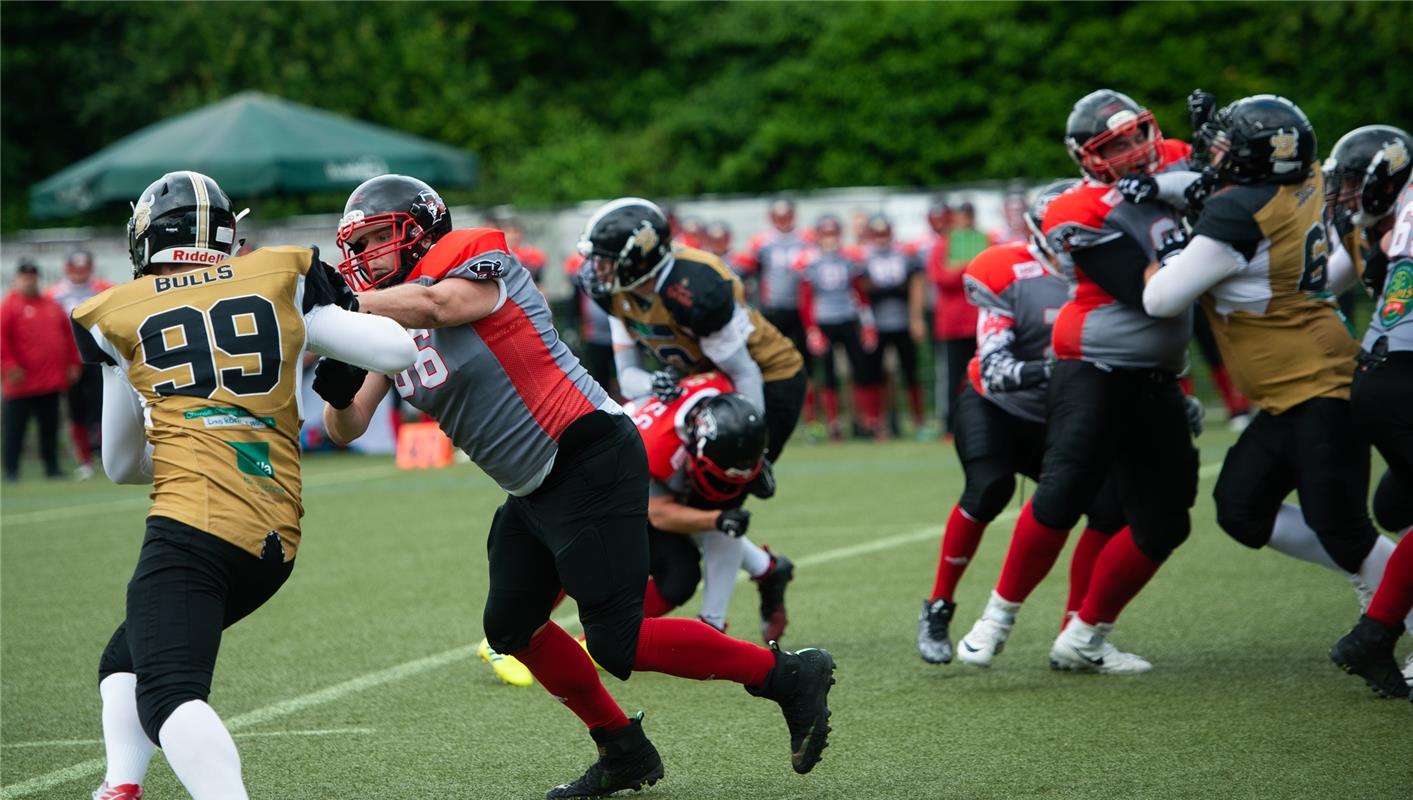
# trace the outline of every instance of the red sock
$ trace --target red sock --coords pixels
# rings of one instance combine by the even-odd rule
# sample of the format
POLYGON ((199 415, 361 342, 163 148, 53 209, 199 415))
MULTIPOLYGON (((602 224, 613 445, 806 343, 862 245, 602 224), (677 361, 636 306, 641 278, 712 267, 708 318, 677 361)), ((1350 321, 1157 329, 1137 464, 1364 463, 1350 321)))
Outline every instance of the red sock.
POLYGON ((930 600, 944 599, 953 603, 955 589, 977 549, 988 523, 975 520, 968 516, 958 503, 953 509, 947 522, 942 541, 936 577, 930 600))
POLYGON ((826 422, 832 427, 837 424, 839 405, 838 393, 836 389, 828 388, 821 389, 821 396, 826 422))
POLYGON ((591 729, 617 730, 628 725, 628 719, 600 681, 592 661, 575 639, 553 622, 548 622, 532 639, 528 646, 511 654, 522 662, 551 695, 562 702, 591 729))
POLYGON ((558 593, 552 605, 551 609, 552 611, 556 609, 560 606, 567 595, 566 591, 561 588, 558 593))
POLYGON ((1009 602, 1024 602, 1052 568, 1063 548, 1068 535, 1069 530, 1048 527, 1035 520, 1032 509, 1032 504, 1029 500, 1023 508, 1017 523, 995 591, 1009 602))
POLYGON ((1224 366, 1215 366, 1210 369, 1211 377, 1222 398, 1229 416, 1249 413, 1249 402, 1245 396, 1234 387, 1228 372, 1224 366))
POLYGON ((1194 394, 1194 386, 1190 376, 1184 376, 1179 379, 1179 385, 1184 395, 1190 396, 1194 394))
POLYGON ((922 388, 919 384, 908 387, 909 402, 915 428, 919 429, 923 428, 925 424, 924 415, 924 406, 922 388))
POLYGON ((753 687, 762 685, 775 664, 775 654, 763 647, 729 637, 702 621, 674 618, 644 619, 640 632, 634 666, 634 671, 652 671, 697 680, 723 679, 753 687))
POLYGON ((71 423, 71 435, 74 445, 77 459, 80 464, 90 464, 92 457, 92 449, 90 444, 87 426, 81 423, 71 423))
POLYGON ((812 382, 807 382, 805 393, 803 414, 804 420, 807 424, 815 422, 816 417, 816 407, 815 390, 812 382))
POLYGON ((868 397, 869 387, 855 385, 852 390, 852 419, 856 426, 869 427, 871 423, 869 410, 870 404, 868 397))
POLYGON ((657 588, 653 579, 649 577, 644 597, 644 618, 650 618, 661 617, 673 610, 676 606, 664 598, 657 588))
POLYGON ((1131 530, 1126 527, 1111 538, 1102 550, 1094 566, 1092 580, 1078 613, 1081 620, 1089 624, 1111 623, 1115 621, 1126 605, 1135 597, 1158 570, 1162 563, 1152 559, 1140 551, 1133 539, 1131 530))
POLYGON ((1413 531, 1404 535, 1387 562, 1384 574, 1366 612, 1368 617, 1391 627, 1401 624, 1413 609, 1413 531))
POLYGON ((1072 555, 1069 577, 1069 592, 1062 621, 1062 628, 1073 614, 1077 612, 1086 594, 1096 562, 1105 545, 1113 534, 1098 531, 1092 528, 1086 528, 1077 542, 1076 547, 1072 555))

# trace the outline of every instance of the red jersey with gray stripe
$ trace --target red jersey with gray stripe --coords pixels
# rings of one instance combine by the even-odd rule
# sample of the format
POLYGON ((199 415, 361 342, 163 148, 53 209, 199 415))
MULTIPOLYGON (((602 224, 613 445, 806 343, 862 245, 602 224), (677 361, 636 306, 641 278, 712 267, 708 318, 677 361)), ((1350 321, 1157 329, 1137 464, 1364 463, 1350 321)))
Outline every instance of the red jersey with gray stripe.
POLYGON ((446 435, 506 491, 520 496, 536 489, 554 461, 560 436, 575 420, 600 408, 619 410, 560 339, 552 323, 546 300, 534 283, 531 275, 508 250, 502 232, 490 229, 455 230, 437 242, 407 279, 427 286, 446 279, 481 280, 488 273, 500 272, 504 299, 493 313, 466 325, 413 332, 420 354, 414 367, 394 377, 398 393, 413 406, 435 418, 446 435))
POLYGON ((1064 279, 1047 270, 1027 242, 990 246, 967 265, 963 278, 968 300, 979 309, 977 332, 977 353, 968 364, 968 379, 975 391, 1010 414, 1036 422, 1044 422, 1048 382, 1023 379, 1024 365, 1043 363, 1051 344, 1052 328, 1060 310, 1068 300, 1068 287, 1064 279))
MULTIPOLYGON (((1051 202, 1041 227, 1053 251, 1059 254, 1060 267, 1073 286, 1071 300, 1061 309, 1053 329, 1054 353, 1060 359, 1077 359, 1119 368, 1155 368, 1178 374, 1185 368, 1187 348, 1193 326, 1191 309, 1174 318, 1162 319, 1148 316, 1142 308, 1116 300, 1076 264, 1083 260, 1083 250, 1108 245, 1125 236, 1147 257, 1142 263, 1134 262, 1133 268, 1141 273, 1152 260, 1163 239, 1182 229, 1179 212, 1161 202, 1126 203, 1117 188, 1087 179, 1051 202)), ((1163 143, 1164 170, 1185 168, 1190 146, 1173 139, 1163 143)))

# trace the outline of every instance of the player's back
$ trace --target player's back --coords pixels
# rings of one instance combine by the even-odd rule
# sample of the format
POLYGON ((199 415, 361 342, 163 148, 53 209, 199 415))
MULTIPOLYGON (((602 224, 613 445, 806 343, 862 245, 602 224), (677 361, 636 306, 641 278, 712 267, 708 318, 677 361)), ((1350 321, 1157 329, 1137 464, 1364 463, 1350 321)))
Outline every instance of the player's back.
POLYGON ((668 403, 650 396, 637 409, 630 409, 634 423, 643 439, 648 458, 650 475, 655 481, 667 483, 682 466, 686 453, 683 443, 687 428, 687 413, 699 403, 711 397, 732 391, 733 387, 729 379, 717 372, 706 372, 683 379, 679 384, 682 395, 668 403))
POLYGON ((154 466, 151 514, 175 519, 226 540, 258 556, 275 547, 285 560, 294 558, 302 512, 298 445, 301 356, 306 339, 302 309, 305 277, 313 257, 307 248, 273 247, 186 272, 142 277, 87 300, 73 311, 75 325, 91 335, 78 337, 86 358, 120 365, 142 402, 154 466))
POLYGON ((1316 294, 1324 289, 1329 248, 1323 217, 1322 177, 1317 167, 1306 181, 1296 184, 1232 185, 1210 197, 1193 232, 1230 244, 1244 261, 1236 273, 1214 286, 1201 300, 1224 358, 1239 388, 1263 410, 1276 414, 1313 397, 1347 397, 1358 346, 1329 299, 1316 294))

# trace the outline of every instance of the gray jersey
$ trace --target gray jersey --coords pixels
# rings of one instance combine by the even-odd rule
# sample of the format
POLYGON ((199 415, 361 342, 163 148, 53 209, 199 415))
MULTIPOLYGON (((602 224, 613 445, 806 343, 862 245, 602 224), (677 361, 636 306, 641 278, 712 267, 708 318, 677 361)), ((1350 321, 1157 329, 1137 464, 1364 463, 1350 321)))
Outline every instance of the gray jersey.
POLYGON ((1051 346, 1052 328, 1059 311, 1069 298, 1066 281, 1046 270, 1037 254, 1025 243, 990 246, 969 263, 963 278, 968 300, 978 308, 977 353, 968 366, 968 379, 974 390, 1006 412, 1031 421, 1044 422, 1048 386, 1043 365, 1051 346))
POLYGON ((798 284, 799 276, 794 267, 801 253, 809 246, 796 230, 785 233, 770 231, 758 237, 752 248, 759 273, 760 287, 760 303, 762 308, 776 310, 796 310, 798 303, 798 284))
POLYGON ((420 352, 416 364, 393 379, 398 393, 416 408, 432 416, 449 438, 506 491, 519 497, 536 489, 553 464, 561 434, 577 419, 598 409, 620 411, 558 337, 545 299, 526 270, 505 248, 499 231, 455 230, 434 245, 408 280, 428 286, 446 278, 480 279, 476 268, 488 260, 502 259, 506 265, 501 271, 502 300, 493 313, 470 324, 412 332, 420 352))
POLYGON ((1363 345, 1366 350, 1372 349, 1379 338, 1387 337, 1387 351, 1413 351, 1413 278, 1413 185, 1405 188, 1399 199, 1388 252, 1388 272, 1380 295, 1377 299, 1363 345))
POLYGON ((814 250, 802 256, 800 275, 802 280, 810 284, 812 303, 813 320, 816 325, 849 323, 858 319, 858 301, 855 285, 856 280, 862 273, 862 266, 839 250, 828 251, 814 250))
POLYGON ((870 248, 867 252, 864 263, 865 273, 869 280, 869 295, 877 329, 882 333, 906 332, 909 326, 909 288, 912 276, 922 271, 922 263, 917 257, 909 255, 899 246, 891 244, 885 247, 870 248))

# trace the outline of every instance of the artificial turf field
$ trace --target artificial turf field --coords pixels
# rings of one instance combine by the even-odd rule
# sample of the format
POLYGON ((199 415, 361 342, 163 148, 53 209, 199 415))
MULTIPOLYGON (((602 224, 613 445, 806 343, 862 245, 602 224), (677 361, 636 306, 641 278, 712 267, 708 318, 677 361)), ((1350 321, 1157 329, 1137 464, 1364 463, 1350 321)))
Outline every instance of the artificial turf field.
MULTIPOLYGON (((827 646, 838 660, 831 745, 812 775, 798 776, 789 769, 786 728, 776 706, 729 685, 642 674, 608 687, 628 710, 646 709, 645 728, 663 755, 667 775, 644 798, 1407 798, 1413 795, 1413 705, 1375 699, 1360 680, 1340 674, 1328 661, 1327 649, 1357 618, 1356 596, 1343 579, 1308 564, 1238 546, 1216 528, 1209 496, 1218 463, 1235 436, 1219 429, 1202 435, 1203 480, 1191 538, 1124 614, 1114 641, 1154 662, 1152 674, 1130 677, 1055 674, 1046 666, 1066 587, 1060 568, 1031 596, 1007 648, 990 671, 923 664, 913 641, 919 601, 931 587, 941 525, 961 489, 961 473, 950 445, 913 443, 792 446, 778 469, 781 488, 775 500, 755 503, 751 536, 796 560, 786 647, 827 646)), ((540 688, 505 687, 474 655, 486 582, 484 536, 500 493, 471 465, 427 473, 397 472, 385 458, 322 456, 306 460, 305 537, 292 579, 269 604, 227 632, 210 701, 235 733, 250 794, 256 798, 532 798, 580 773, 596 755, 579 722, 540 688)), ((121 616, 125 586, 138 552, 147 497, 141 488, 112 486, 100 478, 87 484, 27 482, 4 489, 0 553, 0 797, 85 798, 101 779, 102 753, 96 673, 97 657, 121 616)), ((954 636, 964 633, 979 613, 1000 567, 1017 504, 991 528, 961 588, 954 636)), ((732 606, 732 634, 756 638, 755 587, 743 584, 732 606)), ((159 754, 145 784, 151 800, 186 796, 159 754)))

